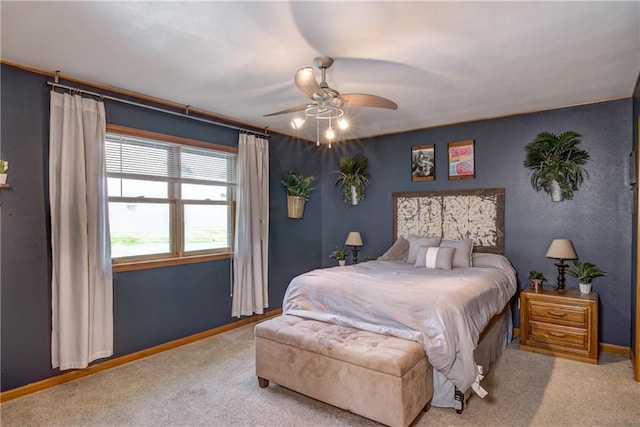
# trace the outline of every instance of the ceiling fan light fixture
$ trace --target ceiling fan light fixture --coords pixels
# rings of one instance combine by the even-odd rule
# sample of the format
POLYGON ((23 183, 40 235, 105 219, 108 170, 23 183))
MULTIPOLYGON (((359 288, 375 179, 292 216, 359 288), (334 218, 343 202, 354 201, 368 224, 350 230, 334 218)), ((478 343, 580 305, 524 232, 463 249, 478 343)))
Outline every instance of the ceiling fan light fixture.
POLYGON ((349 126, 349 122, 345 119, 343 118, 338 120, 338 125, 341 130, 346 130, 349 126))
POLYGON ((296 117, 290 122, 293 129, 300 129, 303 125, 305 123, 305 119, 304 119, 300 117, 296 117))
POLYGON ((330 126, 327 130, 325 135, 328 140, 333 140, 335 137, 335 132, 330 126))

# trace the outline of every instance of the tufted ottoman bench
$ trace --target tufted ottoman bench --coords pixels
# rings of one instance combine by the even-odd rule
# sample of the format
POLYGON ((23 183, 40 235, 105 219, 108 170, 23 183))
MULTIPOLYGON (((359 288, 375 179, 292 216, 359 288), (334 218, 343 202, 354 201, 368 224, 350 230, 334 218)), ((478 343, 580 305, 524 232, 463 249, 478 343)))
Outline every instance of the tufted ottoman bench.
POLYGON ((428 411, 433 392, 432 369, 421 346, 416 342, 288 315, 282 315, 259 324, 255 328, 256 373, 261 387, 268 387, 270 379, 280 385, 319 400, 390 426, 408 426, 422 410, 428 411))

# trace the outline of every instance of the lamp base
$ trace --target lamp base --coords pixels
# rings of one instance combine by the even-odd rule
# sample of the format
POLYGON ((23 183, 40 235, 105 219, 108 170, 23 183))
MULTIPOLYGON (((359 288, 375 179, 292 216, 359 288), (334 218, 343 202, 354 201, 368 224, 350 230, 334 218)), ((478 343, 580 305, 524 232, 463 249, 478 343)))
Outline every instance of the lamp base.
POLYGON ((353 264, 357 264, 358 262, 358 247, 354 246, 352 248, 352 256, 353 264))
POLYGON ((569 265, 565 264, 563 259, 559 259, 559 263, 554 264, 557 266, 558 270, 557 284, 555 288, 554 289, 558 292, 562 293, 567 291, 565 288, 565 269, 569 265))

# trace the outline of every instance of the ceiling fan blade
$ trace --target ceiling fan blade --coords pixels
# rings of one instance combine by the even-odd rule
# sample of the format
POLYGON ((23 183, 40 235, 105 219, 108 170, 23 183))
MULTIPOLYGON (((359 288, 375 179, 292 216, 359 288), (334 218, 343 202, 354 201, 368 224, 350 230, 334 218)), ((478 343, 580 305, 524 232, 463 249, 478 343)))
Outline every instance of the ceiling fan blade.
POLYGON ((344 108, 353 107, 370 107, 383 108, 397 110, 398 107, 396 103, 388 99, 376 95, 356 93, 351 93, 347 94, 342 94, 338 97, 344 101, 344 108))
POLYGON ((290 113, 304 110, 310 105, 306 104, 303 104, 305 105, 300 105, 284 110, 264 115, 263 117, 265 117, 277 115, 290 113))
POLYGON ((294 81, 299 90, 309 98, 313 100, 327 96, 324 91, 315 78, 312 68, 307 67, 299 69, 296 73, 294 81))

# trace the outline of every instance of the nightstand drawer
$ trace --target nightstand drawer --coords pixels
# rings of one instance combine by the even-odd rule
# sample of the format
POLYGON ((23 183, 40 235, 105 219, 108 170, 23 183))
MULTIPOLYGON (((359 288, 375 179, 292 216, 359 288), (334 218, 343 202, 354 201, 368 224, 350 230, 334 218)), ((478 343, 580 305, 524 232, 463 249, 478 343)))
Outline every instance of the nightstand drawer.
POLYGON ((589 318, 588 307, 584 306, 575 306, 564 304, 558 304, 535 300, 529 300, 529 317, 530 321, 549 322, 558 325, 570 326, 580 328, 587 328, 589 318))
POLYGON ((563 327, 540 322, 532 322, 530 324, 530 332, 529 339, 538 343, 561 347, 566 350, 572 349, 579 350, 588 350, 589 337, 586 329, 568 328, 563 327))

